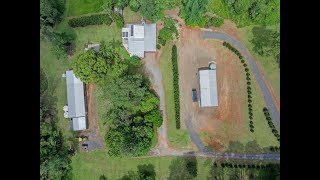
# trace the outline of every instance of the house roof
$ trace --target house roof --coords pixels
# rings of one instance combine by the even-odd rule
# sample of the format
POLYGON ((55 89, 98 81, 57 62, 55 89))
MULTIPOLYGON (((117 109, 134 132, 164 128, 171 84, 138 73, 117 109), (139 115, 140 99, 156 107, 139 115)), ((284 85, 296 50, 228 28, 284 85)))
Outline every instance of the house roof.
POLYGON ((218 102, 217 85, 216 74, 216 70, 201 70, 199 71, 200 83, 200 106, 203 107, 214 106, 218 106, 218 102))
POLYGON ((145 48, 144 51, 147 51, 152 52, 156 51, 156 37, 157 39, 156 32, 156 24, 146 24, 144 25, 145 27, 145 32, 144 43, 145 41, 144 48, 145 48))
POLYGON ((133 34, 134 38, 144 38, 145 33, 145 29, 143 25, 133 25, 133 34))
POLYGON ((139 57, 144 57, 144 43, 143 39, 137 39, 129 38, 128 45, 128 49, 131 56, 136 55, 139 57))
POLYGON ((85 108, 84 93, 84 89, 83 82, 78 78, 74 76, 73 70, 69 70, 71 71, 66 71, 67 94, 68 106, 68 116, 69 118, 85 116, 85 108))
POLYGON ((75 131, 82 130, 86 129, 86 118, 84 117, 79 117, 75 118, 72 118, 72 129, 75 131))

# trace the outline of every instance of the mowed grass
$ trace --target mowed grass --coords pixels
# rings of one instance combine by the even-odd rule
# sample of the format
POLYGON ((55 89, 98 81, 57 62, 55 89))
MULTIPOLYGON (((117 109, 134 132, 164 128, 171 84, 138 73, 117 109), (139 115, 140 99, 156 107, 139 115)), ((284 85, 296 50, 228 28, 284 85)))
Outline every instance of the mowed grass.
MULTIPOLYGON (((257 63, 261 73, 268 82, 270 82, 272 87, 279 102, 280 102, 280 69, 273 56, 268 57, 264 57, 259 55, 253 51, 253 46, 251 42, 249 41, 253 38, 252 32, 252 28, 256 26, 246 26, 248 27, 240 28, 239 31, 239 35, 240 39, 244 44, 245 46, 250 52, 258 63, 257 63)), ((279 31, 280 27, 280 24, 272 26, 267 26, 268 29, 271 29, 279 31)))
POLYGON ((64 115, 63 107, 67 102, 66 79, 61 76, 64 72, 70 68, 70 62, 66 59, 62 59, 58 60, 51 50, 51 43, 40 40, 40 64, 42 68, 46 74, 48 78, 48 84, 49 84, 48 88, 49 96, 51 96, 54 101, 57 111, 57 115, 58 119, 57 124, 62 129, 64 138, 68 143, 68 139, 72 137, 72 133, 69 129, 69 119, 64 118, 63 113, 64 115))
POLYGON ((135 12, 130 9, 130 7, 126 7, 125 9, 124 7, 124 14, 123 19, 124 17, 124 22, 127 23, 137 22, 141 21, 142 17, 139 12, 135 12))
POLYGON ((171 58, 172 47, 173 43, 171 42, 167 42, 167 43, 163 48, 162 53, 160 59, 160 67, 163 79, 164 87, 165 91, 166 103, 167 123, 168 135, 169 142, 174 148, 183 149, 190 149, 190 146, 191 140, 187 130, 183 129, 176 129, 175 114, 174 98, 173 81, 172 61, 171 58))
MULTIPOLYGON (((257 150, 258 149, 262 150, 264 148, 272 146, 278 146, 279 143, 272 133, 268 125, 262 110, 262 108, 266 106, 261 90, 256 81, 252 72, 250 71, 252 94, 253 115, 254 129, 254 133, 251 133, 249 127, 249 121, 247 96, 246 73, 243 66, 238 57, 232 54, 233 59, 240 68, 239 72, 240 80, 239 84, 240 86, 236 93, 238 93, 240 97, 241 111, 241 119, 242 117, 241 127, 236 126, 228 121, 224 121, 217 129, 216 134, 212 137, 216 137, 222 140, 223 148, 225 150, 232 149, 238 151, 242 151, 234 147, 230 147, 230 142, 238 142, 245 145, 249 142, 254 141, 258 144, 257 150)), ((223 47, 221 42, 210 40, 220 53, 220 57, 223 58, 229 57, 231 51, 224 47, 223 47)), ((206 138, 211 135, 202 133, 200 136, 203 141, 206 138)), ((248 63, 247 59, 246 61, 247 65, 248 63)))
POLYGON ((77 16, 86 14, 99 12, 103 11, 102 5, 103 6, 105 0, 67 0, 66 5, 67 12, 67 16, 77 16))
MULTIPOLYGON (((168 179, 171 171, 169 167, 173 163, 171 162, 179 157, 163 157, 141 158, 122 158, 106 157, 106 151, 102 150, 97 150, 86 153, 79 153, 72 158, 73 179, 78 180, 82 180, 99 179, 100 175, 104 175, 110 180, 122 178, 123 176, 128 174, 128 171, 132 171, 137 172, 139 165, 152 164, 156 173, 156 179, 168 179)), ((212 159, 206 158, 197 158, 197 179, 206 179, 207 176, 209 176, 210 166, 212 163, 212 159)))

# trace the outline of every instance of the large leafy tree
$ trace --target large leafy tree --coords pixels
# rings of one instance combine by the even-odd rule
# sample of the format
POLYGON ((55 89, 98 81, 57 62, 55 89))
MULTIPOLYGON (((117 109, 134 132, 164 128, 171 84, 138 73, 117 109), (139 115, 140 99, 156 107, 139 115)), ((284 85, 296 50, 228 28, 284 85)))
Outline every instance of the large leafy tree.
POLYGON ((187 25, 193 26, 197 26, 204 27, 208 19, 208 18, 204 16, 204 15, 206 11, 206 6, 208 2, 208 0, 182 0, 182 4, 183 6, 180 13, 183 18, 184 18, 187 25))
POLYGON ((83 82, 88 83, 96 83, 100 82, 103 78, 113 79, 121 75, 127 71, 128 65, 122 62, 122 59, 120 55, 121 44, 117 41, 113 41, 106 45, 103 41, 100 46, 99 52, 96 52, 92 49, 79 55, 73 65, 74 72, 76 76, 80 78, 83 82))

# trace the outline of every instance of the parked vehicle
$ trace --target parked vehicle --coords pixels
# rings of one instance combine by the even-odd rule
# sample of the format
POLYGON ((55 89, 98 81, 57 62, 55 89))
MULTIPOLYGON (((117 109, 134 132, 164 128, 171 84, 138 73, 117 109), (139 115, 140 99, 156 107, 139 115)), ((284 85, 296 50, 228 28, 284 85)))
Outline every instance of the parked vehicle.
POLYGON ((193 102, 197 102, 198 101, 196 89, 192 89, 192 98, 193 102))

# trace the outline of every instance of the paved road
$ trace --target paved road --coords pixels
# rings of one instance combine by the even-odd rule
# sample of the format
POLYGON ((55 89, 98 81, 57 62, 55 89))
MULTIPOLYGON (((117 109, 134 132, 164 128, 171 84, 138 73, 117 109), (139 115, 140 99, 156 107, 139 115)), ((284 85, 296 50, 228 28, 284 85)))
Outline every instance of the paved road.
POLYGON ((220 153, 210 149, 206 147, 198 135, 193 128, 191 120, 191 116, 189 115, 185 121, 186 126, 191 138, 192 142, 196 145, 199 150, 200 151, 194 152, 182 152, 179 154, 175 154, 173 155, 180 156, 193 156, 210 157, 226 159, 230 159, 249 160, 280 160, 280 154, 262 154, 264 153, 258 154, 253 154, 233 153, 220 153))
POLYGON ((271 115, 271 116, 274 123, 280 134, 280 113, 276 107, 276 106, 272 98, 272 96, 258 68, 255 60, 250 56, 245 48, 239 41, 234 38, 229 36, 229 35, 219 32, 209 31, 203 31, 201 36, 205 39, 215 39, 223 41, 225 41, 231 44, 240 51, 243 56, 248 60, 252 71, 257 81, 259 86, 262 91, 264 99, 271 115))

